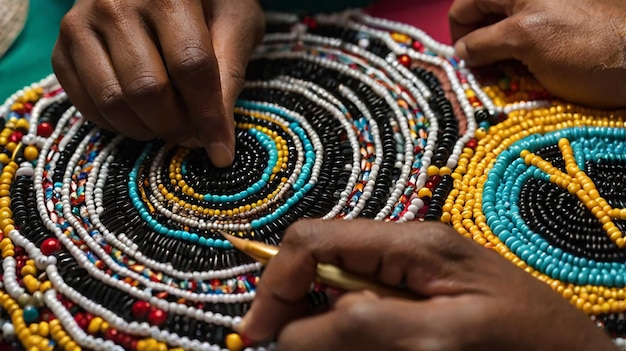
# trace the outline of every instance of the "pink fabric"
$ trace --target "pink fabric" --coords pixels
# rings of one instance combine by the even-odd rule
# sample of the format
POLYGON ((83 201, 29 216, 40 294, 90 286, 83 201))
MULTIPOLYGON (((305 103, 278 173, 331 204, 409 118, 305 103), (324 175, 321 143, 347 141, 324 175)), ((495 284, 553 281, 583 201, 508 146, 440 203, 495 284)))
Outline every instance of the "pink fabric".
POLYGON ((454 0, 378 0, 367 9, 371 15, 405 23, 410 24, 421 29, 438 41, 448 44, 451 44, 447 16, 447 11, 454 0))

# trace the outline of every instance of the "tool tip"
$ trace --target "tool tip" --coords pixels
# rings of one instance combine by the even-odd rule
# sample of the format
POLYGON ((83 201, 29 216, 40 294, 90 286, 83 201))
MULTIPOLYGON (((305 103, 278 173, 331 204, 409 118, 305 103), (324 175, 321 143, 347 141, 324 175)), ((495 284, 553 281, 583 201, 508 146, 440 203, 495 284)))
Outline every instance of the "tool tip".
POLYGON ((236 248, 240 250, 244 250, 247 244, 247 240, 240 238, 234 237, 236 236, 231 235, 224 231, 219 229, 216 231, 220 234, 227 240, 236 248))

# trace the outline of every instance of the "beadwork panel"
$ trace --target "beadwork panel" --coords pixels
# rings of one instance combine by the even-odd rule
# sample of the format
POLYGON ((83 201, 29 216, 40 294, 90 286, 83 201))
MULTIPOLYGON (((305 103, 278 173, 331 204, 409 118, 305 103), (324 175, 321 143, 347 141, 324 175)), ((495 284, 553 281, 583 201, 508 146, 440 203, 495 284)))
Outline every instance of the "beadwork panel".
MULTIPOLYGON (((0 321, 5 344, 21 349, 165 350, 170 349, 224 350, 226 336, 249 308, 262 268, 235 250, 215 231, 219 228, 248 239, 278 244, 285 228, 299 218, 351 219, 361 217, 387 221, 440 220, 451 224, 461 234, 497 252, 549 285, 603 326, 622 344, 625 278, 623 229, 626 212, 624 141, 626 134, 622 117, 552 101, 542 89, 522 73, 498 71, 481 76, 480 83, 452 57, 452 48, 433 41, 419 29, 355 13, 301 18, 289 15, 269 14, 267 36, 250 63, 246 86, 235 110, 237 145, 234 165, 226 170, 213 167, 204 153, 159 142, 140 143, 104 132, 85 120, 71 105, 53 76, 15 93, 0 109, 0 215, 2 270, 0 321)), ((323 294, 311 294, 313 302, 323 302, 323 294)))

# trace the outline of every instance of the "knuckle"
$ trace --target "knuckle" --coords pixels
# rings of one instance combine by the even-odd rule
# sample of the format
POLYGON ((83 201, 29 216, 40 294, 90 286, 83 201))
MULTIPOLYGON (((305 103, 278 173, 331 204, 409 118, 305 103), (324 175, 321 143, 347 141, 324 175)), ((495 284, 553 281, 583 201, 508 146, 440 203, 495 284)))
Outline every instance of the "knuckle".
POLYGON ((124 1, 120 0, 95 0, 95 7, 98 13, 108 18, 113 19, 119 19, 124 17, 125 12, 125 8, 124 1))
POLYGON ((101 89, 95 100, 97 107, 105 114, 113 114, 121 108, 125 103, 124 96, 121 89, 118 84, 113 83, 109 84, 105 84, 101 89))
POLYGON ((211 72, 210 68, 213 66, 214 60, 214 56, 210 54, 207 50, 197 45, 187 45, 179 52, 178 57, 175 61, 176 63, 172 69, 172 74, 179 76, 191 76, 211 72))
POLYGON ((536 30, 542 28, 545 24, 546 19, 544 14, 538 13, 531 13, 521 17, 518 21, 517 19, 516 24, 517 28, 521 33, 528 34, 534 34, 536 30))
POLYGON ((84 17, 79 14, 74 10, 70 10, 69 12, 64 15, 61 21, 59 29, 60 36, 65 37, 73 36, 79 29, 83 27, 84 21, 84 17))
POLYGON ((130 101, 133 101, 157 98, 164 95, 168 87, 168 83, 151 74, 145 74, 132 79, 123 88, 123 93, 125 98, 130 101))
POLYGON ((51 61, 53 69, 56 75, 61 75, 69 68, 69 64, 68 59, 61 49, 55 47, 52 53, 51 57, 51 61))
POLYGON ((342 317, 337 320, 336 330, 339 337, 348 338, 355 336, 355 334, 361 335, 368 332, 379 317, 380 313, 369 300, 359 300, 347 306, 343 312, 342 317))
POLYGON ((286 231, 283 239, 281 245, 289 247, 305 247, 314 240, 314 233, 313 226, 314 220, 299 220, 288 227, 286 231))

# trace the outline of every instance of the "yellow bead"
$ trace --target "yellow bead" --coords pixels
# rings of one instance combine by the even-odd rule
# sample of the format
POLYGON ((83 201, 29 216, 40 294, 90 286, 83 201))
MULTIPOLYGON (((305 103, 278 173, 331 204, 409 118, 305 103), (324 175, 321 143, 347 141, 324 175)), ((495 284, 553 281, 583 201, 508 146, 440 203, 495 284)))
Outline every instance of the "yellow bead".
POLYGON ((155 350, 157 347, 158 342, 154 339, 153 338, 149 338, 145 340, 146 342, 145 344, 146 350, 155 350))
POLYGON ((483 128, 478 128, 475 133, 475 137, 480 140, 481 139, 485 138, 487 134, 487 131, 483 128))
POLYGON ((37 274, 37 270, 35 267, 27 265, 26 264, 23 268, 22 266, 22 276, 33 275, 37 274))
POLYGON ((50 332, 50 328, 48 323, 44 321, 42 321, 39 325, 38 332, 39 330, 39 335, 41 335, 43 337, 48 337, 48 336, 50 332))
POLYGON ((427 174, 430 178, 430 176, 438 175, 439 173, 439 168, 433 165, 432 165, 427 168, 427 174))
POLYGON ((29 127, 29 123, 27 119, 23 118, 19 118, 21 119, 18 119, 15 126, 16 126, 16 128, 21 130, 25 132, 28 131, 29 127))
POLYGON ((79 346, 73 341, 69 341, 71 342, 68 342, 65 348, 66 348, 66 351, 80 351, 82 350, 80 346, 79 346))
POLYGON ((425 187, 423 187, 418 191, 417 196, 420 198, 428 198, 432 197, 432 193, 430 189, 425 187))
POLYGON ((23 153, 25 158, 29 161, 33 161, 37 159, 39 152, 39 151, 35 146, 29 145, 27 146, 26 146, 23 153))
POLYGON ((10 152, 14 152, 18 145, 18 144, 14 142, 10 142, 6 144, 5 148, 10 152))
POLYGON ((52 288, 52 283, 50 281, 46 281, 42 283, 41 282, 40 289, 39 289, 42 293, 52 288))
POLYGON ((245 346, 239 334, 233 333, 226 335, 225 343, 229 351, 241 351, 244 347, 245 346))
POLYGON ((0 241, 0 249, 4 249, 5 247, 9 246, 13 247, 13 244, 10 238, 6 237, 1 240, 0 241))
POLYGON ((27 275, 23 277, 23 281, 26 288, 30 293, 33 293, 39 289, 40 281, 32 275, 27 275))
POLYGON ((103 321, 101 317, 94 317, 90 322, 87 329, 88 333, 94 335, 99 332, 100 328, 101 325, 103 321))
POLYGON ((146 341, 142 339, 138 341, 136 347, 137 351, 145 351, 146 349, 146 341))

